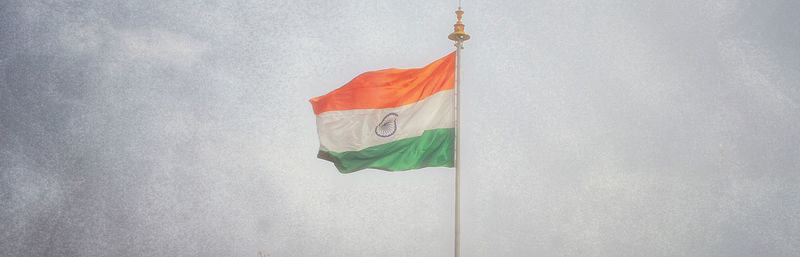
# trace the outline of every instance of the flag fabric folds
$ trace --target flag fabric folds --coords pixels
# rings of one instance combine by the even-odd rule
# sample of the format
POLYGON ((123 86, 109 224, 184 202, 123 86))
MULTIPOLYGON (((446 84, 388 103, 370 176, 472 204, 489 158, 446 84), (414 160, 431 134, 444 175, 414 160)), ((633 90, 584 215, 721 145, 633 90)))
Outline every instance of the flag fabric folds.
POLYGON ((388 69, 363 73, 341 87, 327 94, 310 99, 315 115, 320 142, 318 157, 332 162, 342 174, 369 168, 391 171, 398 171, 431 167, 454 167, 455 133, 455 52, 454 52, 422 68, 410 69, 388 69))

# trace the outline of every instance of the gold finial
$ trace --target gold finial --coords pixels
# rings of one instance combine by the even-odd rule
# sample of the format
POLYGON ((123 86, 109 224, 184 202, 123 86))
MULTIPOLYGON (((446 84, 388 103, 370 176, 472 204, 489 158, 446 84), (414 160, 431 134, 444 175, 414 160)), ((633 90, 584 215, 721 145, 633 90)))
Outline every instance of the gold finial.
POLYGON ((464 30, 465 25, 461 21, 464 11, 462 11, 460 5, 459 8, 455 13, 457 14, 457 19, 458 19, 456 24, 454 24, 454 32, 449 35, 448 38, 453 41, 462 42, 467 40, 471 38, 470 37, 464 30))

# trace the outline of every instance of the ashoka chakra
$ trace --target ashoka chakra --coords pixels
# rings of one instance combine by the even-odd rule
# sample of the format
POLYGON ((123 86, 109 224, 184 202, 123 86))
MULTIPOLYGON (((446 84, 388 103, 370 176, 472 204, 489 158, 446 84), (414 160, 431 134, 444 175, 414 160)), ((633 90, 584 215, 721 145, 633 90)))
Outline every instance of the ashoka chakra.
POLYGON ((375 130, 376 135, 383 137, 389 137, 393 135, 397 130, 397 124, 396 119, 397 121, 398 114, 394 113, 388 113, 383 119, 376 127, 375 130))

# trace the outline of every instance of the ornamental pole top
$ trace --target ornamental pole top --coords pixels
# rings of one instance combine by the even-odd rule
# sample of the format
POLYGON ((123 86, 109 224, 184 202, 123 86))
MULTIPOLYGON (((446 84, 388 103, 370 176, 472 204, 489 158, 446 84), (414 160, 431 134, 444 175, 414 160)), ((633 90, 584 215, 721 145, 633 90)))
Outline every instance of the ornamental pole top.
POLYGON ((457 22, 454 26, 454 32, 449 35, 448 38, 453 41, 462 42, 470 39, 470 37, 464 30, 465 25, 464 25, 461 20, 464 12, 461 8, 460 5, 458 9, 455 13, 457 14, 457 22))

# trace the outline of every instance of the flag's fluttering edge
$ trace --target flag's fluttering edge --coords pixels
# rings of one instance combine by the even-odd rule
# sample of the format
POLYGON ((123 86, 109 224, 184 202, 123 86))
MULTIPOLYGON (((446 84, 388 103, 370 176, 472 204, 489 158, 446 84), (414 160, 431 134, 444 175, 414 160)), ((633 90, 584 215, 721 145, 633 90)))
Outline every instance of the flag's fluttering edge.
POLYGON ((415 169, 426 167, 454 167, 455 118, 454 92, 455 78, 455 52, 454 52, 422 68, 412 69, 388 69, 363 73, 345 85, 327 94, 310 100, 316 116, 317 126, 320 141, 319 158, 333 162, 341 173, 348 173, 367 168, 395 171, 415 169))

